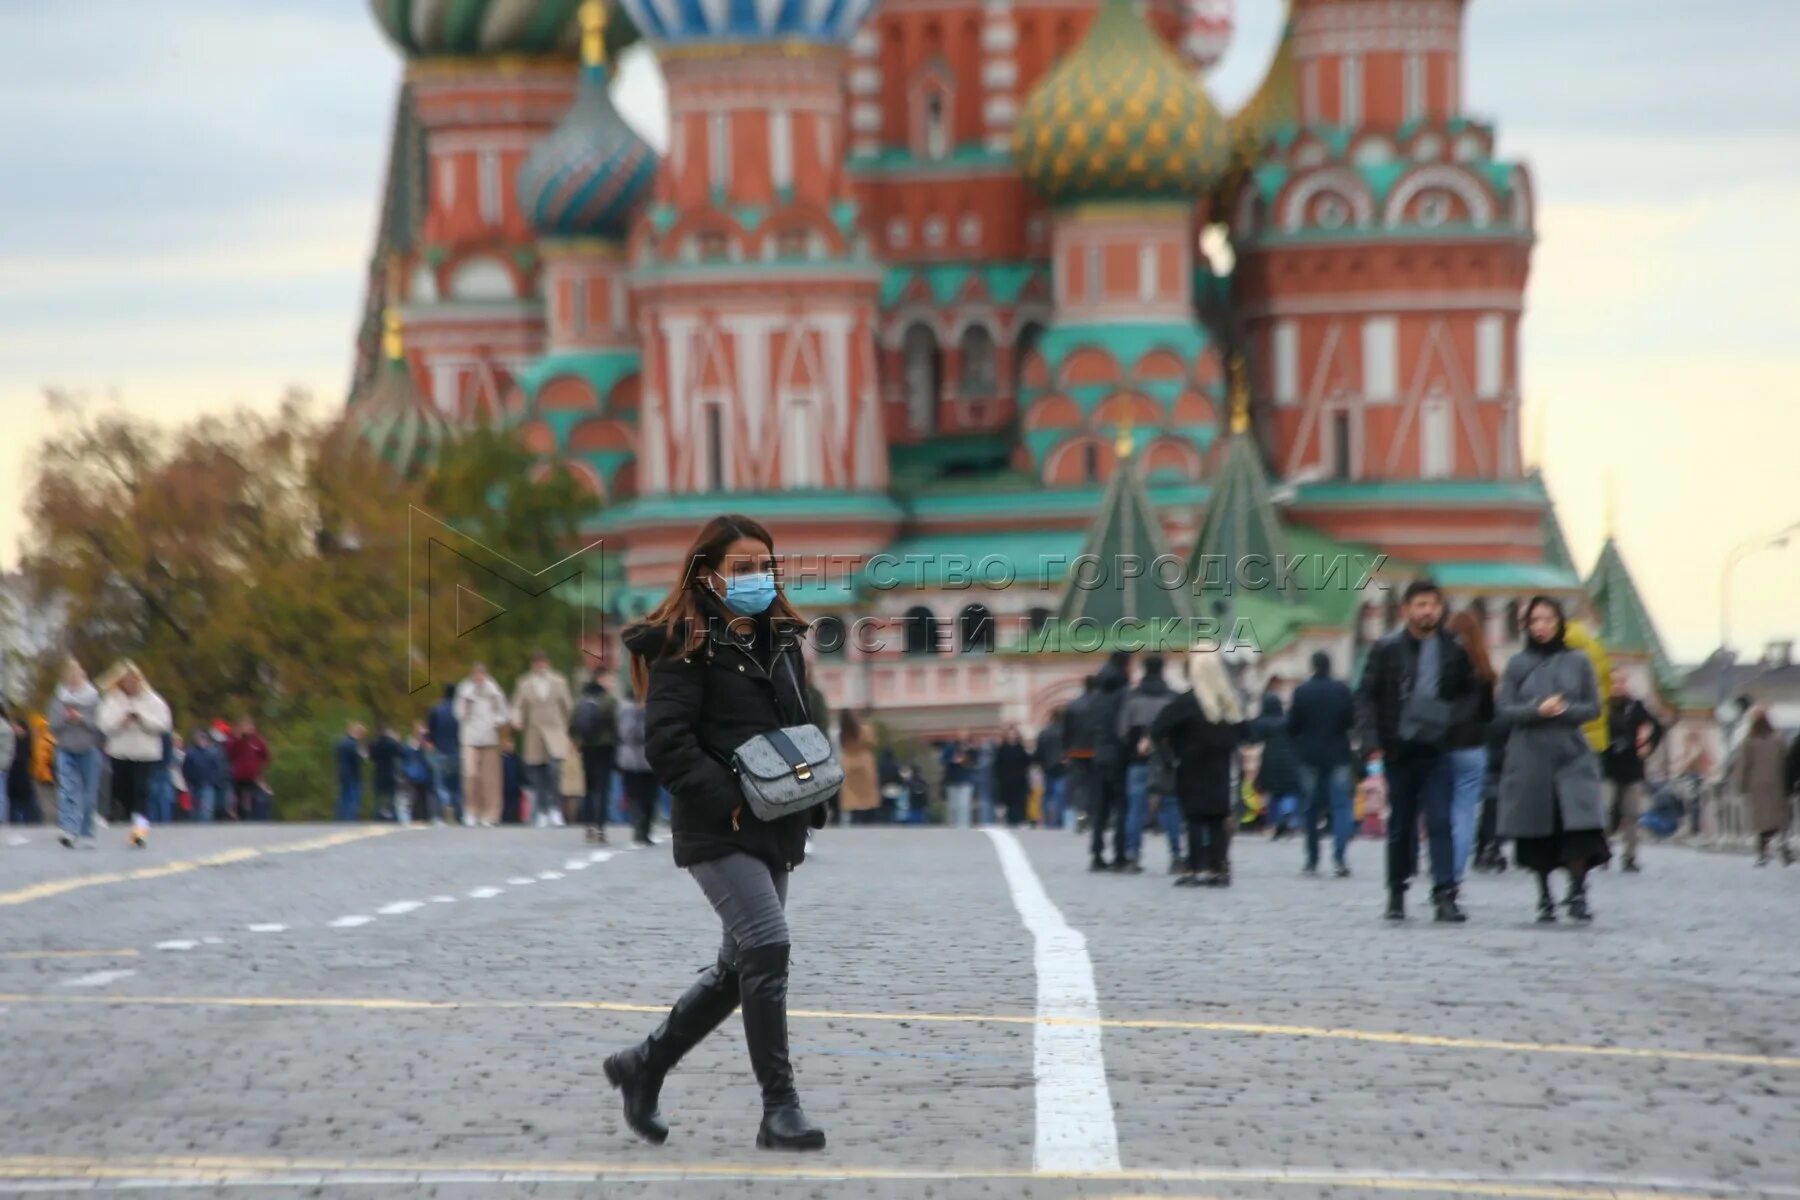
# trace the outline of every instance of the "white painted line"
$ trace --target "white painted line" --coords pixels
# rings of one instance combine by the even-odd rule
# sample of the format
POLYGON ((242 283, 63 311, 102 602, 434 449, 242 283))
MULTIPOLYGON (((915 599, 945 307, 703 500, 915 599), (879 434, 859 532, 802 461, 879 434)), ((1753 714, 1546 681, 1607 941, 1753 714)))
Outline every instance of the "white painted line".
POLYGON ((30 838, 18 835, 10 835, 7 840, 7 845, 14 847, 23 846, 30 843, 30 838))
POLYGON ((209 945, 216 945, 223 944, 224 939, 216 937, 206 937, 202 939, 204 944, 209 945))
POLYGON ((485 899, 500 895, 505 890, 501 888, 483 886, 472 890, 469 894, 469 898, 480 899, 485 899))
POLYGON ((261 933, 277 933, 286 931, 287 925, 276 923, 265 923, 263 924, 252 924, 247 927, 250 932, 261 933))
POLYGON ((544 881, 550 881, 564 878, 564 875, 558 872, 547 870, 539 873, 538 879, 544 881))
POLYGON ((349 915, 330 922, 330 928, 352 928, 361 926, 372 922, 375 918, 365 915, 349 915))
POLYGON ((391 903, 378 909, 377 912, 382 915, 402 915, 424 907, 424 902, 406 900, 391 903))
POLYGON ((590 853, 589 857, 589 861, 593 863, 602 863, 608 861, 612 856, 611 851, 601 850, 597 850, 590 853))
POLYGON ((1085 937, 1070 926, 1047 895, 1014 834, 1002 829, 987 829, 1019 915, 1034 939, 1038 1024, 1033 1028, 1036 1117, 1034 1169, 1039 1172, 1099 1172, 1120 1170, 1118 1139, 1104 1061, 1097 991, 1085 937), (1050 1023, 1045 1018, 1072 1020, 1081 1024, 1050 1023))
POLYGON ((196 940, 171 940, 155 943, 155 949, 169 951, 184 951, 196 948, 201 943, 196 940))
POLYGON ((573 859, 565 862, 563 870, 571 872, 584 870, 591 864, 587 861, 582 859, 573 859))
POLYGON ((63 987, 102 987, 138 973, 132 969, 115 969, 95 972, 65 981, 63 987))
POLYGON ((534 884, 536 881, 534 878, 525 876, 518 876, 506 880, 510 886, 522 886, 534 884))
POLYGON ((450 904, 456 902, 456 898, 448 895, 438 895, 431 898, 431 902, 435 904, 450 904))

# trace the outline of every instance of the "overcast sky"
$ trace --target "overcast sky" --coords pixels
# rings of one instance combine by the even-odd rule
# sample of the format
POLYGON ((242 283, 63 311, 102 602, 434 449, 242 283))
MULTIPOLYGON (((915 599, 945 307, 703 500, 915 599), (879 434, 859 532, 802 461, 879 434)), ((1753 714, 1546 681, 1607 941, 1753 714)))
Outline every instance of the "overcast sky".
MULTIPOLYGON (((1800 92, 1791 82, 1800 42, 1800 4, 1792 0, 1470 0, 1466 106, 1499 122, 1501 153, 1529 161, 1537 179, 1540 225, 1523 351, 1528 430, 1542 419, 1546 468, 1577 557, 1589 563, 1603 537, 1606 479, 1615 480, 1619 536, 1673 652, 1695 658, 1717 644, 1720 563, 1734 544, 1800 521, 1800 92)), ((359 0, 15 0, 0 10, 0 378, 0 566, 15 561, 27 451, 42 433, 44 385, 84 390, 169 421, 241 404, 272 405, 288 384, 342 402, 400 66, 359 0)), ((1733 626, 1741 652, 1800 631, 1800 537, 1791 548, 1748 559, 1735 575, 1733 626)), ((1279 0, 1239 0, 1239 39, 1212 81, 1217 100, 1230 108, 1252 88, 1275 42, 1279 0)), ((633 54, 621 74, 620 106, 659 147, 665 138, 660 81, 646 55, 633 54)))

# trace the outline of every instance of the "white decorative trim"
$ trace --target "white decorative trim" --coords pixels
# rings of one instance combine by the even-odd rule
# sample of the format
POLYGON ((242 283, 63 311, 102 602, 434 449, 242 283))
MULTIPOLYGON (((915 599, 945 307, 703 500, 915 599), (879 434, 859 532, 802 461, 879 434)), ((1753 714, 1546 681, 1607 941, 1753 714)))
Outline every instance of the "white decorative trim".
POLYGON ((852 55, 858 57, 871 57, 879 55, 879 36, 873 23, 861 26, 851 39, 850 48, 852 55))
POLYGON ((984 100, 983 115, 991 126, 1013 125, 1017 114, 1017 104, 1013 97, 1006 95, 990 95, 984 100))
POLYGON ((1406 210, 1412 199, 1423 191, 1435 188, 1447 191, 1462 199, 1470 214, 1471 222, 1476 229, 1484 229, 1493 223, 1494 201, 1484 187, 1466 170, 1447 164, 1432 164, 1420 168, 1405 177, 1395 188, 1388 200, 1384 217, 1386 228, 1397 228, 1404 223, 1406 210))
POLYGON ((1283 297, 1244 306, 1242 314, 1247 320, 1277 317, 1396 312, 1492 311, 1515 313, 1523 312, 1523 298, 1516 291, 1426 291, 1384 295, 1357 293, 1316 296, 1283 297))
POLYGON ((1315 195, 1328 191, 1339 193, 1350 204, 1355 226, 1359 228, 1368 228, 1374 221, 1374 200, 1365 182, 1354 171, 1339 167, 1321 171, 1303 177, 1289 188, 1280 205, 1279 228, 1285 232, 1297 231, 1306 225, 1306 207, 1315 195))
POLYGON ((848 90, 852 96, 865 96, 879 93, 881 84, 881 70, 878 64, 871 63, 860 63, 850 68, 847 77, 848 90))
POLYGON ((982 68, 982 82, 985 87, 992 89, 1010 89, 1016 85, 1018 78, 1017 64, 1011 58, 994 58, 985 61, 982 68))
POLYGON ((1017 27, 1010 21, 1000 21, 990 20, 983 28, 980 39, 982 51, 990 53, 1005 53, 1015 50, 1018 42, 1017 27))
POLYGON ((879 104, 858 101, 852 105, 850 117, 851 130, 857 133, 878 133, 882 127, 882 112, 879 104))
POLYGON ((1509 179, 1509 187, 1512 194, 1511 217, 1514 226, 1522 231, 1529 232, 1535 227, 1535 195, 1529 172, 1523 165, 1513 167, 1509 179))

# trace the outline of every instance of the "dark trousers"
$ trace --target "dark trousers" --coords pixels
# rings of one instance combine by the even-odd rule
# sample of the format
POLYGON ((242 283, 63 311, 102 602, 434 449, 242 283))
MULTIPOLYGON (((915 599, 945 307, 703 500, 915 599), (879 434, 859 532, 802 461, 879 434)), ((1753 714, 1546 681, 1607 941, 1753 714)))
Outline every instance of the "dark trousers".
POLYGON ((1069 760, 1065 795, 1067 802, 1081 816, 1091 821, 1094 809, 1094 796, 1097 780, 1094 762, 1091 758, 1075 758, 1069 760))
POLYGON ((646 844, 650 839, 659 791, 659 787, 654 773, 647 771, 623 771, 621 775, 624 794, 632 817, 635 841, 646 844))
POLYGON ((1500 844, 1497 834, 1497 821, 1498 797, 1490 792, 1484 797, 1477 830, 1475 849, 1475 857, 1477 861, 1483 861, 1500 853, 1500 844))
POLYGON ((1434 890, 1447 890, 1455 886, 1451 815, 1453 780, 1451 760, 1448 753, 1383 755, 1389 782, 1389 818, 1387 828, 1387 884, 1390 889, 1404 889, 1417 870, 1418 828, 1422 815, 1427 829, 1434 890))
POLYGON ((1113 862, 1120 863, 1126 860, 1127 803, 1124 765, 1112 766, 1097 763, 1093 765, 1090 853, 1094 860, 1105 860, 1105 834, 1108 824, 1114 827, 1113 862))
POLYGON ((1187 868, 1190 873, 1229 874, 1228 854, 1230 834, 1228 827, 1229 819, 1225 816, 1191 816, 1187 818, 1188 831, 1187 868))
POLYGON ((586 827, 603 829, 607 822, 615 757, 615 747, 611 745, 597 746, 581 746, 580 751, 585 787, 580 817, 586 827))
POLYGON ((143 762, 113 758, 111 776, 112 799, 115 809, 122 819, 140 815, 148 816, 148 805, 153 772, 167 770, 158 762, 143 762))

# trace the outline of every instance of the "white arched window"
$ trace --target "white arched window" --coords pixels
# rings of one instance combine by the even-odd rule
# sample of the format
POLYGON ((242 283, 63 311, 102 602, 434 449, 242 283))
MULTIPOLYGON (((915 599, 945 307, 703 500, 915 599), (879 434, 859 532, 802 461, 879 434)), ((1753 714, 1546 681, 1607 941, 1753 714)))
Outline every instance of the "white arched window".
POLYGON ((908 328, 903 338, 904 382, 909 425, 914 433, 929 433, 935 429, 941 393, 942 374, 941 355, 936 336, 928 325, 917 323, 908 328))
POLYGON ((515 298, 516 292, 512 275, 504 264, 493 258, 480 257, 467 260, 456 267, 451 276, 448 289, 449 298, 457 300, 509 300, 515 298))

